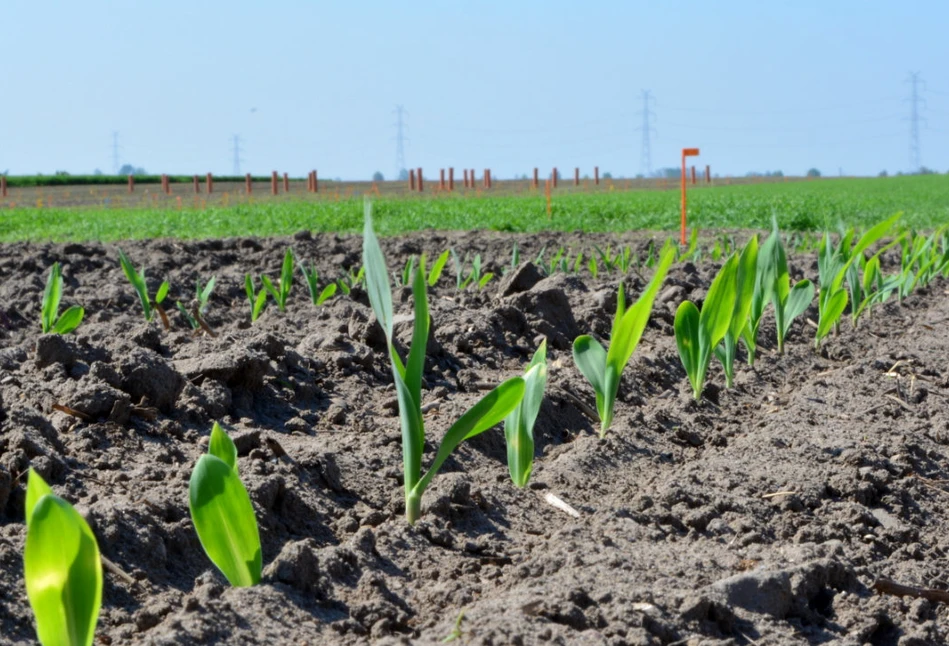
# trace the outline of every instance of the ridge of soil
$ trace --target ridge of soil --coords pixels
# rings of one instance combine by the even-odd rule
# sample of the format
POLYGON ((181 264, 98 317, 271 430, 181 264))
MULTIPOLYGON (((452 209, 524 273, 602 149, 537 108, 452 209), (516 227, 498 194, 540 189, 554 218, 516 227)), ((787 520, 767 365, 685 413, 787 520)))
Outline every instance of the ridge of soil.
MULTIPOLYGON (((876 595, 870 587, 881 576, 919 587, 945 589, 949 540, 949 353, 947 281, 939 279, 900 303, 888 302, 814 351, 808 317, 816 320, 816 305, 795 324, 784 356, 772 352, 773 318, 762 325, 763 349, 753 370, 741 364, 734 389, 726 390, 715 362, 703 401, 693 401, 671 331, 675 309, 683 299, 701 300, 718 264, 677 264, 671 269, 639 348, 624 374, 613 427, 604 441, 583 408, 593 405, 593 391, 573 365, 570 346, 579 333, 608 338, 619 275, 543 275, 529 262, 502 276, 515 240, 527 260, 545 247, 631 244, 644 253, 649 237, 566 234, 516 235, 474 232, 416 234, 381 240, 391 268, 424 251, 432 258, 449 246, 481 257, 497 277, 483 290, 455 291, 451 265, 429 296, 433 322, 425 375, 427 465, 445 428, 481 395, 480 386, 521 373, 541 337, 550 341, 548 390, 535 428, 536 458, 530 485, 521 491, 509 482, 503 433, 497 428, 461 445, 424 494, 422 519, 412 528, 404 520, 399 420, 382 336, 362 289, 313 308, 298 273, 286 314, 273 305, 251 326, 243 283, 245 273, 277 275, 286 246, 327 278, 361 262, 361 237, 300 234, 292 238, 130 242, 121 247, 153 280, 171 279, 172 298, 190 299, 195 278, 218 277, 207 320, 218 337, 194 336, 172 312, 172 331, 143 322, 138 302, 118 265, 114 244, 11 244, 0 247, 0 631, 4 644, 32 644, 36 637, 22 579, 24 474, 31 465, 88 518, 104 555, 135 581, 106 572, 98 644, 437 644, 453 632, 465 644, 942 644, 949 640, 946 607, 929 600, 876 595), (240 473, 258 512, 265 572, 261 586, 233 590, 207 559, 190 524, 187 481, 217 419, 239 446, 240 473), (49 265, 63 263, 64 305, 85 305, 86 321, 66 338, 39 334, 39 306, 49 265), (544 501, 552 493, 579 512, 576 519, 544 501), (53 409, 56 403, 83 413, 89 421, 53 409)), ((796 276, 817 277, 814 256, 791 257, 796 276)), ((395 289, 396 313, 411 314, 411 291, 395 289)), ((624 279, 631 301, 649 278, 632 272, 624 279)), ((401 322, 396 335, 407 343, 412 325, 401 322)))

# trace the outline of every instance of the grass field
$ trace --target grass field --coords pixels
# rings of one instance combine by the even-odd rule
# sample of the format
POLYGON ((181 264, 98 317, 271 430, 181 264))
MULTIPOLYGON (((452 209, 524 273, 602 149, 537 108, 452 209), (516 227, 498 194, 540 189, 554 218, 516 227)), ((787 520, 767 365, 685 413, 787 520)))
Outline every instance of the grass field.
MULTIPOLYGON (((165 198, 140 207, 116 201, 107 206, 71 207, 48 206, 0 208, 0 241, 41 240, 65 241, 138 239, 160 237, 196 238, 256 235, 286 235, 302 230, 330 232, 358 232, 362 224, 362 199, 356 191, 352 197, 312 199, 304 193, 274 197, 256 194, 208 204, 193 195, 180 201, 165 198)), ((701 228, 766 228, 775 214, 783 230, 821 230, 843 224, 859 226, 873 223, 902 210, 907 225, 925 230, 949 221, 949 177, 934 175, 859 179, 824 179, 815 181, 703 187, 689 191, 689 224, 701 228)), ((495 195, 490 192, 405 196, 383 195, 375 199, 374 209, 378 231, 386 235, 425 229, 456 230, 484 229, 523 232, 546 230, 618 231, 636 229, 677 229, 679 221, 679 195, 677 190, 607 190, 601 186, 598 192, 555 190, 549 218, 543 192, 495 195)))

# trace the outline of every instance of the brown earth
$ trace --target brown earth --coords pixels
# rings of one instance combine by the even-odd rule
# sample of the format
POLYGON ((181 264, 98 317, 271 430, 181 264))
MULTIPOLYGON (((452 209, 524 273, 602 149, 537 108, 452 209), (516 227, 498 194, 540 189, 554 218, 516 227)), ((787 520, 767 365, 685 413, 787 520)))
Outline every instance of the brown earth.
MULTIPOLYGON (((0 632, 5 645, 35 642, 22 576, 24 475, 31 465, 88 518, 104 554, 131 578, 107 572, 97 644, 436 644, 452 633, 461 614, 457 642, 471 644, 944 644, 949 638, 949 613, 940 602, 875 594, 870 587, 881 577, 918 587, 949 589, 949 389, 948 284, 940 279, 903 302, 881 306, 854 331, 849 322, 815 354, 811 328, 796 322, 785 357, 770 351, 773 324, 764 324, 765 349, 754 370, 741 366, 735 389, 725 390, 716 365, 704 401, 693 402, 671 335, 674 309, 683 298, 701 299, 715 266, 683 264, 672 268, 646 333, 623 378, 614 426, 604 441, 582 409, 593 404, 592 390, 572 364, 569 342, 583 331, 608 336, 619 276, 539 275, 530 265, 492 282, 482 291, 456 292, 450 267, 431 295, 434 332, 425 373, 429 461, 440 434, 479 396, 479 385, 521 373, 541 336, 551 342, 549 389, 536 427, 536 465, 529 488, 519 491, 508 479, 502 431, 495 429, 461 446, 424 495, 422 519, 412 528, 404 521, 400 436, 395 396, 379 330, 361 290, 314 309, 298 280, 286 314, 272 306, 251 326, 243 288, 244 272, 277 274, 287 244, 327 277, 360 263, 360 238, 301 234, 291 239, 127 243, 122 247, 151 277, 172 280, 172 297, 190 298, 194 277, 218 276, 208 320, 218 337, 194 337, 174 312, 171 332, 145 322, 111 244, 4 245, 0 254, 0 632), (255 588, 231 589, 207 559, 193 530, 187 507, 188 478, 216 419, 228 429, 239 447, 241 473, 257 511, 263 546, 265 581, 255 588), (64 263, 65 304, 82 303, 88 318, 66 338, 39 335, 39 304, 49 265, 64 263), (544 501, 553 493, 578 511, 577 519, 544 501), (55 403, 82 412, 88 422, 53 409, 55 403)), ((546 245, 589 246, 619 237, 426 233, 382 241, 391 267, 424 250, 432 257, 449 245, 481 256, 500 275, 516 239, 527 259, 546 245)), ((396 310, 408 314, 412 298, 406 289, 395 289, 396 310)), ((814 259, 793 258, 797 273, 815 277, 814 259)), ((647 278, 631 274, 625 282, 637 294, 647 278)), ((645 240, 632 234, 623 240, 644 249, 645 240)))

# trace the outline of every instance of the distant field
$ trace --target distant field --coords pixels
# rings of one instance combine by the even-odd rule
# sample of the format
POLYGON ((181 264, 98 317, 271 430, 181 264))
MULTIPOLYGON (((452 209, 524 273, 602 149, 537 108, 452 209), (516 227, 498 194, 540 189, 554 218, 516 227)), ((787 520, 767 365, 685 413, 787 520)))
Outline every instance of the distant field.
MULTIPOLYGON (((61 187, 11 190, 10 197, 0 201, 0 241, 37 240, 71 241, 166 237, 188 238, 287 235, 302 230, 345 233, 361 230, 363 193, 372 196, 378 232, 389 235, 423 229, 458 230, 484 229, 526 232, 545 230, 618 231, 636 229, 676 229, 679 221, 679 193, 675 190, 643 190, 620 179, 613 185, 566 187, 554 190, 549 218, 543 191, 529 191, 526 182, 505 182, 490 191, 477 190, 406 195, 401 183, 384 183, 378 195, 371 184, 345 185, 322 184, 320 195, 307 194, 302 183, 291 185, 291 193, 270 197, 268 183, 255 184, 252 196, 243 193, 243 184, 215 184, 214 196, 196 195, 190 185, 174 185, 171 197, 159 193, 155 186, 143 187, 130 197, 118 187, 61 187), (59 206, 74 203, 78 194, 91 195, 97 203, 90 206, 59 206)), ((949 222, 949 177, 936 175, 862 179, 829 179, 773 183, 721 185, 689 188, 689 224, 704 228, 765 228, 775 214, 784 230, 835 229, 839 223, 858 226, 874 223, 901 210, 908 225, 923 229, 949 222)))

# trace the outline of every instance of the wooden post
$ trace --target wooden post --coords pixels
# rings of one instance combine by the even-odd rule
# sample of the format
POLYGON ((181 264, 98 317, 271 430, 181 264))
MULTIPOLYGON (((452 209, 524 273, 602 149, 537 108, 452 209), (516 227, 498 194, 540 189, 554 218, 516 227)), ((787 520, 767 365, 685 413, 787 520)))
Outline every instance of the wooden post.
POLYGON ((575 168, 574 184, 575 186, 579 186, 580 176, 580 170, 579 168, 575 168))
POLYGON ((271 180, 271 191, 272 195, 278 195, 278 176, 277 171, 272 171, 271 180))
POLYGON ((439 190, 444 191, 446 188, 446 184, 445 169, 441 167, 440 172, 439 190))
POLYGON ((696 185, 696 170, 694 165, 692 165, 691 168, 691 183, 693 186, 696 185))
POLYGON ((490 169, 484 169, 483 174, 483 188, 488 190, 491 186, 490 169))
POLYGON ((705 178, 706 184, 711 184, 710 167, 710 165, 706 165, 705 170, 705 178))
POLYGON ((552 186, 553 188, 557 188, 558 184, 558 174, 557 169, 558 168, 554 167, 552 173, 552 186))
POLYGON ((416 189, 416 185, 415 170, 410 168, 409 173, 409 189, 414 192, 416 189))
POLYGON ((539 185, 538 176, 538 168, 534 166, 533 173, 533 188, 537 189, 539 185))
POLYGON ((209 171, 206 175, 206 190, 209 195, 213 193, 213 175, 209 171))
POLYGON ((463 171, 464 184, 464 188, 469 188, 469 175, 468 170, 466 167, 463 171))
POLYGON ((252 194, 252 178, 250 173, 245 174, 245 191, 248 195, 252 194))
MULTIPOLYGON (((134 177, 131 173, 128 176, 128 193, 134 193, 134 177)), ((3 184, 3 196, 6 197, 6 182, 5 177, 1 180, 3 184)))
POLYGON ((599 170, 598 167, 594 167, 594 184, 598 186, 600 182, 599 174, 599 170))
POLYGON ((422 167, 417 167, 417 183, 419 192, 424 192, 422 167))
POLYGON ((448 185, 449 191, 454 191, 454 171, 453 167, 449 167, 448 172, 448 185))
POLYGON ((283 178, 284 192, 287 193, 289 192, 289 182, 288 173, 284 172, 283 174, 283 178))
POLYGON ((168 175, 163 173, 162 177, 164 186, 164 192, 169 195, 170 195, 171 191, 170 190, 170 180, 168 175))
POLYGON ((199 176, 194 174, 193 179, 193 185, 195 194, 199 194, 200 192, 200 187, 199 176))
POLYGON ((318 187, 318 172, 314 168, 313 173, 313 189, 314 193, 318 193, 319 192, 318 187))
POLYGON ((469 171, 471 188, 474 189, 476 188, 476 178, 474 169, 470 169, 469 171))
POLYGON ((687 148, 682 150, 680 179, 681 189, 681 232, 680 243, 684 246, 687 244, 686 239, 686 157, 693 156, 697 156, 701 153, 698 148, 687 148))

